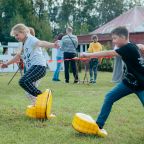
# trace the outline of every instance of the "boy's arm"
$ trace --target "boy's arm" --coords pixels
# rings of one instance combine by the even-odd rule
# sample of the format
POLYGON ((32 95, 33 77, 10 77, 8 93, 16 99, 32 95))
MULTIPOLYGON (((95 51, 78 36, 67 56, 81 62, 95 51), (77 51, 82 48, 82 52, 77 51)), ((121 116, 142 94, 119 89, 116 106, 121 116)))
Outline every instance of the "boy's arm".
POLYGON ((58 46, 59 46, 57 41, 54 43, 49 42, 45 41, 42 41, 40 40, 36 42, 36 47, 50 48, 58 48, 58 46))
POLYGON ((108 50, 110 51, 105 51, 90 53, 84 53, 86 52, 80 54, 82 55, 79 56, 84 57, 97 58, 103 57, 112 56, 113 57, 114 56, 118 56, 118 55, 115 50, 108 50))

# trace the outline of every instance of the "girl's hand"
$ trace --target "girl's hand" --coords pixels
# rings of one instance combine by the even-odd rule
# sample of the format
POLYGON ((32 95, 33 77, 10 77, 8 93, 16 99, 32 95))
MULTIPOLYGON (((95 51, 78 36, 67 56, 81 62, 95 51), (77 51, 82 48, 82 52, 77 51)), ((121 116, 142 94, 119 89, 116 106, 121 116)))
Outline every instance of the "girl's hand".
POLYGON ((9 66, 5 63, 2 63, 1 66, 1 68, 7 68, 9 66))
POLYGON ((57 41, 55 41, 54 45, 56 46, 53 48, 58 48, 56 49, 60 48, 59 42, 57 41))

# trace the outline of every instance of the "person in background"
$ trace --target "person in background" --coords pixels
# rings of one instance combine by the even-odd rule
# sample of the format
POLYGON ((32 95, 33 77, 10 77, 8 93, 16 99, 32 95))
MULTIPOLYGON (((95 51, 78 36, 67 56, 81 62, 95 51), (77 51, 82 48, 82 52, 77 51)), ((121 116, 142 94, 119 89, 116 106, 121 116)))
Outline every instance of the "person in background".
POLYGON ((52 80, 55 81, 60 81, 59 76, 59 75, 61 68, 63 57, 63 51, 61 50, 61 40, 64 35, 61 33, 57 36, 57 39, 60 46, 60 48, 57 49, 57 57, 56 55, 57 64, 56 69, 54 73, 53 78, 52 80))
MULTIPOLYGON (((90 79, 90 83, 96 83, 97 75, 97 70, 99 62, 99 59, 97 58, 91 58, 89 62, 89 69, 90 79)), ((88 49, 88 52, 91 53, 98 52, 102 50, 102 45, 98 42, 98 38, 97 35, 93 35, 92 38, 92 43, 91 41, 90 45, 88 49)))
POLYGON ((33 27, 28 27, 31 35, 35 36, 35 31, 33 27))
POLYGON ((79 83, 78 79, 78 75, 76 65, 76 61, 72 58, 75 58, 77 54, 76 49, 78 45, 78 41, 77 36, 76 36, 72 34, 73 30, 71 27, 68 27, 66 30, 66 34, 67 35, 63 36, 62 41, 61 50, 65 51, 64 52, 64 60, 65 76, 65 82, 68 83, 69 83, 69 64, 71 64, 71 69, 73 73, 74 79, 74 83, 79 83))

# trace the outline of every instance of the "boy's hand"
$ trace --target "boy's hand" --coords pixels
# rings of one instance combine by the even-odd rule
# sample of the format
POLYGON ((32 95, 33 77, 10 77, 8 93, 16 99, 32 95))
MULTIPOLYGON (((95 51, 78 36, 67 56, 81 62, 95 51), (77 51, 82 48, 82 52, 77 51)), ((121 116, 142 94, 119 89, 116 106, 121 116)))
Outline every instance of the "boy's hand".
POLYGON ((140 50, 143 55, 144 53, 144 47, 141 47, 140 50))
POLYGON ((75 60, 79 60, 79 58, 77 57, 75 57, 71 59, 75 60))
POLYGON ((142 44, 137 44, 137 46, 138 46, 140 50, 142 55, 144 54, 144 45, 142 44))
POLYGON ((80 53, 80 57, 89 57, 89 54, 85 52, 81 52, 83 53, 80 53))

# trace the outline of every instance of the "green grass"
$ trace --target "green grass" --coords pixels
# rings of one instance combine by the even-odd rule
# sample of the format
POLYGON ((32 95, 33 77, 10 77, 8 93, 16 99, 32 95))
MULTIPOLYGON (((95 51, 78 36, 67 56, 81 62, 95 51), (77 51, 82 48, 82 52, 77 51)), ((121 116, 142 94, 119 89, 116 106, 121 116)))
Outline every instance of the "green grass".
MULTIPOLYGON (((32 119, 25 116, 25 111, 28 104, 29 106, 29 102, 26 98, 24 91, 19 87, 18 82, 20 75, 17 75, 9 86, 7 84, 9 80, 14 74, 0 73, 0 144, 144 144, 144 113, 143 108, 138 98, 134 94, 124 98, 117 102, 113 107, 112 111, 108 120, 104 128, 108 131, 108 137, 104 138, 100 138, 96 136, 86 135, 80 134, 72 128, 71 124, 73 117, 76 112, 80 112, 85 113, 91 115, 95 120, 97 116, 103 102, 104 96, 114 85, 111 81, 112 74, 110 73, 99 72, 98 77, 97 84, 93 84, 89 85, 85 84, 72 84, 73 78, 71 74, 71 84, 66 84, 63 82, 52 82, 52 73, 48 71, 48 75, 43 78, 40 83, 40 88, 43 92, 47 88, 52 89, 53 93, 53 101, 52 110, 57 116, 55 119, 43 121, 32 119)), ((63 80, 63 73, 61 73, 61 80, 63 80)), ((81 79, 83 79, 83 74, 81 74, 81 79)))

